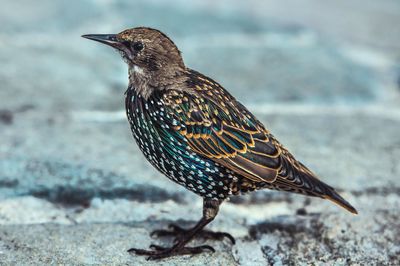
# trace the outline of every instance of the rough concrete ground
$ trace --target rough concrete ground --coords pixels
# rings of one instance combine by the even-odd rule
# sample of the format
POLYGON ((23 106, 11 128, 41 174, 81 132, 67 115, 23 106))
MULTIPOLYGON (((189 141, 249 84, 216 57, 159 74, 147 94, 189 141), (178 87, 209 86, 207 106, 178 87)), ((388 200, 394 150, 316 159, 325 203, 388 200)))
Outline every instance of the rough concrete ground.
POLYGON ((133 141, 123 113, 123 94, 126 84, 126 68, 116 53, 78 37, 85 33, 115 32, 131 26, 146 25, 158 28, 168 33, 181 49, 188 66, 205 73, 219 81, 252 110, 297 157, 343 194, 360 211, 358 216, 351 215, 327 201, 283 193, 264 191, 234 198, 222 205, 220 213, 210 228, 229 232, 237 238, 237 243, 206 241, 217 249, 216 253, 162 260, 161 265, 400 265, 400 166, 399 43, 398 29, 400 6, 396 1, 380 1, 379 9, 373 1, 338 1, 337 5, 319 4, 314 1, 291 1, 285 6, 279 1, 219 1, 192 1, 190 6, 186 1, 135 1, 82 1, 73 5, 68 2, 47 0, 34 5, 29 1, 1 3, 0 18, 0 102, 0 265, 44 265, 53 264, 84 265, 159 264, 125 253, 131 247, 146 247, 152 243, 170 245, 170 239, 152 239, 148 233, 176 221, 189 227, 201 216, 201 199, 163 177, 147 164, 133 141))

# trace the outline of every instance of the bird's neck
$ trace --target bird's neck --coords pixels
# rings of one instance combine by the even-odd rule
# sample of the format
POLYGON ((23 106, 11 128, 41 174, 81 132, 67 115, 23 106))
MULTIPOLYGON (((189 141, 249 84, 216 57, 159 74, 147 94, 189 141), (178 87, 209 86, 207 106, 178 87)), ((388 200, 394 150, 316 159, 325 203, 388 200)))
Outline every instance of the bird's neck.
POLYGON ((131 65, 133 66, 129 66, 129 81, 130 87, 134 88, 137 93, 141 95, 144 99, 148 99, 155 90, 164 90, 172 88, 179 86, 186 81, 185 71, 177 69, 173 71, 169 70, 170 71, 162 71, 162 70, 154 72, 148 71, 142 68, 135 65, 131 65))
POLYGON ((145 70, 135 65, 131 66, 129 66, 129 81, 130 87, 134 88, 137 93, 141 95, 144 99, 148 99, 150 95, 154 92, 154 88, 151 84, 151 76, 149 73, 145 72, 145 70))

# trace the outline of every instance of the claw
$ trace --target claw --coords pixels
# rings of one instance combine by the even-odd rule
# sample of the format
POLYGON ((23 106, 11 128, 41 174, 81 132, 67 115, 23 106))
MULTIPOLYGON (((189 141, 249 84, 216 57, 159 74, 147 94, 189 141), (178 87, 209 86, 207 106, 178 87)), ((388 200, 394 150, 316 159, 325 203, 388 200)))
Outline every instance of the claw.
POLYGON ((141 249, 132 248, 130 249, 126 252, 132 253, 132 252, 138 255, 151 255, 152 253, 152 251, 141 249))
POLYGON ((197 248, 202 248, 204 250, 208 250, 214 253, 215 251, 215 250, 212 246, 206 245, 202 245, 204 246, 200 246, 197 248))
POLYGON ((217 239, 222 240, 227 237, 234 245, 235 241, 230 234, 222 232, 215 232, 203 230, 206 225, 213 220, 217 212, 220 202, 207 200, 204 200, 203 209, 203 213, 205 213, 211 209, 214 211, 208 213, 214 214, 211 218, 203 216, 197 224, 192 229, 186 229, 174 224, 169 224, 169 230, 155 230, 149 235, 154 236, 176 236, 173 247, 167 247, 151 244, 148 250, 132 248, 127 251, 139 255, 146 255, 148 260, 153 260, 182 255, 190 255, 199 254, 203 252, 215 252, 214 248, 208 245, 204 245, 195 247, 188 247, 186 246, 194 237, 199 236, 208 239, 217 239))
POLYGON ((169 248, 167 248, 153 244, 149 247, 153 250, 145 250, 132 248, 127 251, 129 252, 133 252, 137 255, 144 255, 149 256, 145 259, 150 260, 154 260, 179 255, 190 255, 199 254, 205 251, 210 251, 214 253, 215 249, 212 247, 208 245, 204 245, 195 247, 185 247, 177 248, 176 246, 169 248))
MULTIPOLYGON (((186 232, 190 231, 189 229, 185 229, 175 224, 169 224, 168 227, 169 230, 155 230, 149 235, 152 237, 156 236, 161 237, 175 236, 176 237, 172 243, 177 244, 180 240, 180 239, 186 232)), ((224 232, 216 232, 205 230, 198 232, 198 234, 194 237, 201 237, 207 239, 213 239, 222 240, 225 238, 229 239, 229 241, 233 244, 235 244, 235 240, 233 236, 228 233, 224 232)))
POLYGON ((149 246, 149 248, 159 251, 167 249, 161 246, 152 244, 152 245, 149 246))
POLYGON ((216 238, 218 238, 223 239, 224 237, 229 239, 233 245, 235 244, 235 240, 233 236, 228 233, 224 232, 216 232, 214 233, 216 238))

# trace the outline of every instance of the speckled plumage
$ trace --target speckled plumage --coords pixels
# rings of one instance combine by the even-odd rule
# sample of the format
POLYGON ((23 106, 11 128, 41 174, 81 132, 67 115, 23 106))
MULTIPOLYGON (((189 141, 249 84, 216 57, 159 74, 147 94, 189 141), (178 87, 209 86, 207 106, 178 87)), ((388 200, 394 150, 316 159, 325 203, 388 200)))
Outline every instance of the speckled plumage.
POLYGON ((227 198, 232 195, 265 188, 294 192, 329 199, 350 211, 356 213, 355 209, 329 186, 318 179, 314 173, 293 157, 249 110, 241 104, 219 84, 213 80, 185 66, 179 51, 173 42, 164 34, 156 30, 142 27, 127 30, 115 35, 88 35, 84 37, 105 43, 119 50, 129 68, 129 86, 125 94, 125 103, 128 118, 134 138, 144 155, 150 163, 168 178, 204 198, 203 217, 196 226, 178 239, 177 244, 170 248, 159 247, 149 251, 134 249, 130 250, 138 254, 147 255, 154 259, 177 255, 198 253, 212 248, 208 246, 190 248, 185 245, 208 224, 217 214, 219 205, 227 198))
POLYGON ((228 169, 226 169, 217 163, 200 155, 194 150, 190 146, 185 136, 176 130, 178 122, 173 113, 170 105, 166 104, 168 101, 166 94, 154 93, 146 100, 143 96, 137 93, 134 88, 129 88, 126 93, 126 108, 127 114, 133 135, 139 147, 150 163, 162 173, 172 180, 201 196, 213 199, 225 199, 229 193, 229 181, 233 176, 228 169))
POLYGON ((217 83, 197 72, 187 69, 186 73, 187 81, 172 89, 164 90, 156 90, 146 99, 131 86, 126 93, 126 106, 127 114, 135 140, 150 163, 161 172, 172 180, 203 197, 213 199, 225 199, 230 195, 265 188, 295 192, 317 197, 330 197, 334 200, 341 202, 342 200, 331 187, 319 181, 311 171, 295 159, 252 114, 217 83))

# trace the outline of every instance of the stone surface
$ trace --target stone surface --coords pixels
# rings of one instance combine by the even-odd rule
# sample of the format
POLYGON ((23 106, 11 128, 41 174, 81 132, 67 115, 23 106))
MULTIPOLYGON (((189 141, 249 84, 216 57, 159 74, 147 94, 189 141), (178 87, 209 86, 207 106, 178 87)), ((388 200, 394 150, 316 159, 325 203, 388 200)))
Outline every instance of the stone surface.
MULTIPOLYGON (((399 35, 400 7, 397 1, 382 0, 378 6, 372 1, 353 0, 321 5, 318 1, 289 1, 285 6, 278 0, 258 1, 191 1, 190 5, 185 1, 82 1, 75 3, 45 0, 35 4, 24 1, 2 3, 0 14, 0 82, 0 265, 45 265, 52 264, 85 265, 160 264, 127 254, 126 249, 133 247, 145 248, 152 243, 170 245, 170 239, 153 239, 148 235, 151 231, 176 221, 185 226, 192 226, 201 216, 201 199, 163 177, 148 165, 132 139, 123 111, 123 94, 127 81, 126 68, 115 52, 78 37, 85 33, 115 32, 131 26, 145 25, 161 29, 170 35, 182 50, 187 65, 218 80, 249 108, 298 158, 334 187, 359 210, 359 216, 354 216, 327 201, 271 191, 262 191, 234 198, 222 205, 220 213, 209 228, 228 232, 236 237, 237 243, 206 241, 216 248, 216 253, 162 260, 163 265, 400 265, 400 181, 400 144, 399 35)), ((193 244, 205 243, 196 239, 193 244)))

